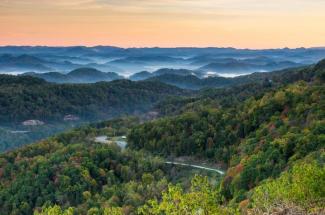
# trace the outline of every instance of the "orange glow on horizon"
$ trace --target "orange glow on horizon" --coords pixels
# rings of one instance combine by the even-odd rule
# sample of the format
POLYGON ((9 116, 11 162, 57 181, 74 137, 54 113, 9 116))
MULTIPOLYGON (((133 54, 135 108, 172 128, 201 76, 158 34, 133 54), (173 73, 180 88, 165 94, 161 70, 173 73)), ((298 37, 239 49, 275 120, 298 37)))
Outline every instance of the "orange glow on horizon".
POLYGON ((207 47, 215 46, 220 47, 253 48, 306 47, 325 46, 325 29, 322 25, 325 21, 325 2, 317 0, 271 0, 265 3, 255 0, 204 0, 200 1, 190 0, 126 0, 121 3, 117 0, 58 0, 54 2, 49 0, 44 0, 40 3, 35 0, 18 0, 12 1, 0 0, 0 45, 36 45, 59 46, 86 45, 86 46, 109 45, 124 47, 207 47))

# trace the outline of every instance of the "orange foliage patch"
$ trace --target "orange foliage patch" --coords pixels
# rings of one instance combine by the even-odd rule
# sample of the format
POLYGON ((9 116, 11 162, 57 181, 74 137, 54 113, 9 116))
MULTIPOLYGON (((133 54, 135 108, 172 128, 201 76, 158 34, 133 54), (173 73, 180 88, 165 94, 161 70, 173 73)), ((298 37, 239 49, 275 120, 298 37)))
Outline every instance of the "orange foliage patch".
POLYGON ((268 131, 271 132, 275 130, 276 128, 275 124, 274 123, 270 123, 269 128, 268 126, 268 131))
POLYGON ((239 207, 241 211, 245 211, 246 210, 249 203, 249 201, 250 200, 246 199, 244 200, 239 203, 239 207))
POLYGON ((239 164, 235 167, 236 171, 237 174, 241 173, 243 171, 244 167, 241 163, 239 164))
POLYGON ((239 163, 241 164, 239 164, 236 166, 228 170, 227 175, 227 176, 232 177, 233 177, 241 173, 242 172, 244 167, 243 168, 243 164, 239 163))

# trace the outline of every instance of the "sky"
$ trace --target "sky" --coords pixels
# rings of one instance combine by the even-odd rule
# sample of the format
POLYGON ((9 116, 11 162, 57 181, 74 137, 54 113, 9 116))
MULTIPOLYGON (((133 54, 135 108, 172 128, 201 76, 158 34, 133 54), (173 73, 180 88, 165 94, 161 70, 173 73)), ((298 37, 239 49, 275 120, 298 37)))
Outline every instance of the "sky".
POLYGON ((103 45, 110 45, 124 47, 216 47, 258 48, 305 47, 325 46, 325 0, 0 0, 0 45, 36 45, 61 46, 84 45, 88 46, 103 45))

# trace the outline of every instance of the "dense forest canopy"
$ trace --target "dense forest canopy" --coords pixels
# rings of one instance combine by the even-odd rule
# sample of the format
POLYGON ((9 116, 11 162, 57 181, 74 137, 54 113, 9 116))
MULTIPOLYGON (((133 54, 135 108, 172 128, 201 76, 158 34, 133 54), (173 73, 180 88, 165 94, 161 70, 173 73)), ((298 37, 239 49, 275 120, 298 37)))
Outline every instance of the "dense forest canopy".
POLYGON ((310 153, 321 150, 324 146, 324 136, 325 130, 324 117, 324 82, 323 75, 325 70, 319 64, 308 71, 314 75, 308 78, 309 82, 302 81, 276 88, 269 88, 269 92, 265 92, 262 96, 250 97, 243 102, 232 101, 234 105, 220 106, 217 101, 200 106, 200 101, 194 101, 196 109, 191 108, 180 115, 164 118, 134 127, 129 134, 129 147, 136 149, 144 149, 160 155, 169 156, 182 156, 186 155, 208 157, 226 165, 229 169, 222 185, 222 190, 227 198, 245 199, 244 192, 256 186, 261 181, 269 177, 276 177, 287 167, 290 162, 303 158, 310 153))
POLYGON ((83 119, 105 119, 123 114, 139 112, 140 113, 149 110, 152 105, 168 96, 175 95, 180 95, 186 92, 175 87, 155 82, 133 82, 126 80, 113 81, 108 83, 104 82, 100 82, 95 84, 56 84, 48 83, 39 79, 26 76, 20 77, 5 75, 0 75, 0 120, 3 122, 18 122, 30 119, 36 119, 48 121, 62 120, 63 116, 69 114, 77 115, 83 119))

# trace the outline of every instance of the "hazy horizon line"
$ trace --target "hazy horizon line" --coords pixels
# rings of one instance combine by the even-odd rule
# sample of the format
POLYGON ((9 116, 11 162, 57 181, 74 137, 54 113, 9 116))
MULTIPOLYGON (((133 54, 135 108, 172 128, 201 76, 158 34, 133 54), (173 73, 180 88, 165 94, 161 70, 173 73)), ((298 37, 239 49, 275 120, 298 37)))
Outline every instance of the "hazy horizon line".
POLYGON ((43 47, 60 48, 81 47, 90 48, 103 47, 107 47, 125 49, 152 49, 156 48, 163 49, 190 48, 205 49, 211 48, 220 49, 228 49, 247 50, 266 50, 287 49, 325 49, 325 45, 305 47, 306 46, 292 47, 278 47, 274 48, 268 47, 263 48, 245 47, 245 48, 233 46, 127 46, 107 45, 80 45, 82 44, 76 45, 23 45, 10 44, 6 45, 0 45, 0 48, 9 47, 43 47))

